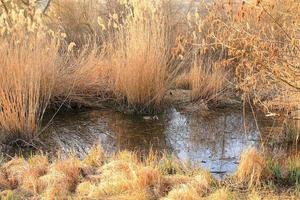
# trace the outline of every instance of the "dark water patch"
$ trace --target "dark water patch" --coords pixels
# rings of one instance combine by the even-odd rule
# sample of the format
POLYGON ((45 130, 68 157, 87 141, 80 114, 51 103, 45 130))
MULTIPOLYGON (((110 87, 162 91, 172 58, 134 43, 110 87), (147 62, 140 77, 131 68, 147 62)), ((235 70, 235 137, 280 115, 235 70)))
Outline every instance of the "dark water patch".
MULTIPOLYGON (((212 111, 204 110, 199 110, 190 112, 185 109, 182 111, 172 108, 160 115, 154 116, 129 115, 111 110, 88 110, 80 112, 64 113, 57 115, 41 136, 41 142, 43 151, 48 153, 50 156, 59 154, 63 157, 71 153, 83 158, 90 150, 95 145, 100 144, 107 153, 112 154, 122 150, 136 151, 145 156, 151 150, 161 152, 167 152, 175 156, 180 160, 189 162, 197 166, 205 168, 209 170, 218 177, 222 177, 227 174, 233 174, 238 165, 241 153, 249 147, 261 148, 262 144, 265 149, 265 143, 270 143, 270 135, 275 134, 274 130, 280 132, 282 125, 282 120, 278 120, 273 118, 267 118, 260 114, 253 115, 250 111, 244 114, 242 110, 236 109, 221 109, 212 111)), ((275 145, 275 152, 284 152, 285 146, 275 145)), ((25 155, 30 155, 32 151, 27 151, 25 155)))
MULTIPOLYGON (((241 152, 250 147, 260 147, 260 132, 251 113, 246 115, 240 110, 234 110, 200 111, 188 113, 179 111, 173 108, 158 116, 145 116, 127 115, 110 110, 97 110, 74 113, 62 114, 57 116, 45 134, 44 143, 49 145, 51 152, 59 151, 63 154, 74 153, 81 157, 85 155, 93 145, 100 144, 109 153, 113 153, 122 150, 138 151, 145 155, 150 149, 161 152, 165 151, 171 153, 183 161, 189 161, 196 165, 203 167, 221 176, 228 173, 232 173, 236 170, 241 152)), ((268 123, 263 122, 260 126, 268 125, 268 123)))

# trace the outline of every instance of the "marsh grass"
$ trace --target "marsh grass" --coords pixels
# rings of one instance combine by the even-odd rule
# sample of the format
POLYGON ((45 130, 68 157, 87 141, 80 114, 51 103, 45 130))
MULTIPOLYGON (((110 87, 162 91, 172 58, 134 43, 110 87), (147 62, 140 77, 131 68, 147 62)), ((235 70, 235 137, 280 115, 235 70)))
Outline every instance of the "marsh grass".
POLYGON ((225 85, 226 77, 226 73, 224 70, 220 69, 214 69, 210 72, 207 72, 206 70, 201 67, 194 66, 191 70, 190 74, 191 90, 191 98, 194 102, 200 99, 206 100, 208 101, 216 99, 226 88, 226 83, 225 85))
POLYGON ((49 29, 38 22, 41 18, 38 16, 33 16, 30 18, 25 15, 29 14, 17 8, 9 13, 2 13, 1 17, 2 19, 0 27, 2 35, 0 36, 1 44, 1 55, 6 55, 1 57, 0 62, 1 67, 0 70, 1 75, 0 80, 0 115, 1 139, 13 141, 14 139, 32 139, 37 133, 46 108, 49 103, 51 96, 54 91, 54 86, 60 71, 59 70, 60 62, 59 55, 59 44, 58 39, 51 39, 49 29))
POLYGON ((57 159, 50 162, 46 156, 39 155, 26 159, 17 157, 1 165, 0 170, 1 198, 25 198, 29 199, 33 198, 54 199, 61 198, 90 199, 158 199, 170 200, 181 199, 187 200, 200 199, 216 200, 223 199, 270 199, 274 198, 293 199, 297 199, 297 194, 292 185, 289 192, 283 192, 274 185, 273 189, 266 187, 257 185, 250 190, 241 185, 237 186, 238 182, 234 182, 226 180, 215 180, 210 173, 203 169, 191 168, 187 168, 186 164, 177 162, 169 157, 171 165, 183 169, 172 174, 167 174, 160 170, 159 167, 162 158, 156 157, 156 154, 150 153, 145 162, 141 161, 135 153, 124 151, 112 156, 105 155, 100 147, 94 147, 84 160, 80 160, 73 156, 63 159, 57 159))
MULTIPOLYGON (((68 1, 61 2, 57 0, 50 12, 50 26, 58 27, 62 26, 62 28, 66 34, 66 41, 76 43, 74 54, 82 53, 85 61, 79 68, 83 68, 90 71, 92 74, 82 74, 77 80, 82 78, 83 82, 75 91, 85 91, 85 85, 89 83, 88 79, 91 78, 99 83, 103 83, 104 87, 97 85, 90 85, 93 90, 90 94, 96 96, 103 91, 107 93, 120 104, 139 113, 156 112, 162 108, 164 96, 169 88, 171 87, 180 68, 182 68, 184 62, 172 57, 171 53, 171 49, 177 33, 171 29, 180 26, 177 24, 180 20, 175 17, 175 9, 178 4, 176 0, 151 2, 142 0, 131 0, 127 2, 118 0, 110 1, 98 2, 97 6, 91 6, 93 1, 84 2, 68 1), (87 36, 86 41, 80 36, 84 31, 77 27, 88 27, 92 33, 82 34, 87 36), (96 75, 99 70, 106 71, 106 75, 100 74, 96 75), (59 15, 58 20, 51 20, 59 15), (78 12, 78 16, 73 14, 78 12)), ((76 79, 77 74, 75 73, 73 79, 76 79)), ((83 95, 90 96, 83 93, 83 95)))
POLYGON ((1 89, 0 93, 1 99, 0 125, 5 135, 9 136, 9 134, 18 135, 22 138, 27 136, 32 137, 36 134, 40 125, 43 115, 52 95, 55 82, 59 71, 56 64, 56 59, 57 47, 55 43, 48 46, 53 48, 51 49, 44 49, 40 42, 30 45, 30 47, 24 44, 18 47, 18 53, 13 50, 17 47, 12 47, 1 44, 1 53, 6 54, 6 56, 1 59, 1 74, 2 74, 0 82, 1 89), (28 52, 28 48, 32 48, 32 50, 28 52))
POLYGON ((76 44, 75 50, 80 51, 85 50, 87 46, 92 49, 94 44, 101 45, 103 42, 104 36, 100 26, 98 24, 97 20, 99 15, 103 14, 101 10, 103 4, 98 0, 79 1, 77 0, 52 0, 51 5, 48 9, 46 13, 47 17, 47 23, 50 28, 55 30, 59 30, 66 34, 66 41, 68 44, 72 42, 76 44))
POLYGON ((298 188, 299 191, 300 187, 300 156, 299 154, 295 154, 297 155, 292 156, 287 160, 288 176, 291 182, 295 183, 298 188))
POLYGON ((88 106, 97 106, 107 94, 107 71, 102 60, 102 55, 96 46, 92 49, 86 44, 79 53, 76 49, 76 43, 66 41, 66 33, 62 32, 57 26, 55 29, 50 29, 49 20, 48 16, 43 15, 29 6, 24 8, 12 2, 7 2, 6 5, 9 11, 1 10, 0 21, 0 25, 1 55, 6 55, 0 58, 0 71, 1 75, 0 82, 0 116, 1 140, 10 143, 23 141, 30 146, 40 133, 42 120, 46 109, 54 105, 59 108, 63 104, 76 102, 76 104, 88 106))
POLYGON ((213 101, 218 99, 221 95, 225 93, 228 88, 226 71, 220 68, 215 67, 211 70, 207 70, 206 68, 199 65, 194 64, 194 65, 189 72, 181 73, 183 74, 178 75, 175 81, 175 85, 177 89, 191 90, 190 100, 195 101, 203 100, 207 101, 213 101))
POLYGON ((172 13, 167 9, 171 9, 165 5, 167 1, 152 2, 141 0, 133 0, 124 5, 125 9, 128 14, 124 18, 122 23, 118 23, 119 19, 117 14, 112 15, 117 31, 113 43, 116 48, 111 54, 111 62, 113 85, 113 90, 115 94, 121 101, 125 102, 136 110, 142 111, 148 108, 158 108, 162 105, 163 98, 173 79, 178 66, 171 66, 170 44, 172 35, 170 18, 172 13))
POLYGON ((251 148, 247 150, 241 155, 240 163, 236 173, 236 177, 240 183, 247 183, 249 187, 255 186, 256 185, 261 184, 261 180, 265 177, 269 175, 267 169, 266 165, 266 161, 262 154, 258 153, 256 149, 252 148, 251 148))
POLYGON ((60 1, 56 0, 43 15, 36 11, 32 2, 26 6, 23 1, 16 4, 6 1, 0 6, 1 42, 1 55, 8 55, 1 58, 0 103, 0 124, 3 138, 32 139, 37 135, 45 110, 51 106, 60 109, 62 104, 72 108, 70 105, 94 107, 100 107, 105 100, 116 106, 135 111, 137 113, 156 113, 162 110, 166 102, 164 98, 169 89, 176 87, 191 89, 191 101, 203 100, 208 101, 223 97, 219 94, 237 93, 242 100, 258 105, 267 112, 274 108, 293 109, 299 104, 299 15, 299 3, 294 1, 256 1, 239 2, 231 1, 220 1, 213 3, 192 3, 183 8, 181 2, 174 0, 148 1, 144 0, 84 1, 60 1), (289 13, 296 13, 292 17, 289 13))

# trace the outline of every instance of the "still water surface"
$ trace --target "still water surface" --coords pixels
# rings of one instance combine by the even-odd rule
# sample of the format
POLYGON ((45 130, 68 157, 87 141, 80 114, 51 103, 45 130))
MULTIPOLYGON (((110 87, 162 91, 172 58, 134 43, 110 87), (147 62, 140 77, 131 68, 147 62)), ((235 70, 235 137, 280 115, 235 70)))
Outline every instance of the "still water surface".
POLYGON ((44 139, 52 148, 52 150, 58 150, 63 154, 74 153, 82 157, 88 152, 93 145, 100 144, 107 153, 112 153, 122 150, 128 150, 141 152, 146 154, 151 148, 156 151, 160 152, 165 151, 171 153, 181 160, 190 162, 198 166, 203 167, 220 176, 228 173, 232 173, 236 170, 241 152, 250 147, 260 147, 260 130, 266 130, 270 124, 270 120, 262 120, 258 128, 251 112, 245 115, 241 110, 224 110, 195 112, 191 113, 181 112, 173 108, 158 116, 158 119, 149 119, 149 117, 127 115, 110 110, 96 110, 77 113, 58 115, 52 123, 44 139))

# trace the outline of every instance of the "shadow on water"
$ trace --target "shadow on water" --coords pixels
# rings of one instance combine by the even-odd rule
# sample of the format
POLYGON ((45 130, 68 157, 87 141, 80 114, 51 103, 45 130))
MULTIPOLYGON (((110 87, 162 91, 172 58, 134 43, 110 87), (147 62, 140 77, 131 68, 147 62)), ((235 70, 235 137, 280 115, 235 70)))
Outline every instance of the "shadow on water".
POLYGON ((250 147, 260 147, 260 131, 269 130, 268 127, 274 126, 274 120, 261 118, 258 129, 256 123, 251 113, 244 115, 241 110, 223 110, 187 113, 179 111, 173 108, 158 116, 158 120, 150 117, 127 115, 110 110, 95 110, 76 113, 62 114, 57 116, 45 134, 43 140, 46 145, 50 147, 49 152, 61 151, 62 156, 73 152, 82 158, 90 149, 94 144, 101 144, 105 151, 109 153, 114 153, 120 150, 127 150, 140 152, 145 155, 150 149, 161 152, 165 151, 171 153, 183 161, 189 161, 193 164, 208 169, 213 173, 221 177, 225 174, 232 173, 236 170, 241 152, 250 147))

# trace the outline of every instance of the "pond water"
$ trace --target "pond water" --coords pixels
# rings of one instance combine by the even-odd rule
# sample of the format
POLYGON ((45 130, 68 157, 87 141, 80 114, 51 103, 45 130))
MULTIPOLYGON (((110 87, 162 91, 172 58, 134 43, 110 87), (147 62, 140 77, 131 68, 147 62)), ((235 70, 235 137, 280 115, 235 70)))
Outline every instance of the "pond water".
POLYGON ((206 168, 215 174, 221 177, 225 174, 232 173, 236 170, 241 152, 250 147, 260 147, 260 130, 264 130, 264 124, 270 127, 270 120, 262 120, 258 128, 253 116, 250 112, 244 115, 242 110, 227 110, 201 111, 189 113, 172 108, 154 119, 150 117, 127 115, 110 110, 97 110, 65 114, 58 115, 48 128, 44 140, 47 145, 50 145, 53 151, 59 150, 62 155, 70 153, 74 153, 82 157, 88 152, 93 145, 100 144, 107 153, 113 153, 122 150, 128 150, 141 152, 145 154, 151 149, 160 152, 165 151, 173 154, 179 159, 183 161, 188 161, 195 165, 206 168))

